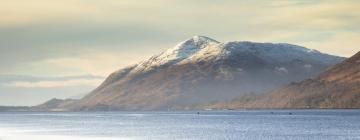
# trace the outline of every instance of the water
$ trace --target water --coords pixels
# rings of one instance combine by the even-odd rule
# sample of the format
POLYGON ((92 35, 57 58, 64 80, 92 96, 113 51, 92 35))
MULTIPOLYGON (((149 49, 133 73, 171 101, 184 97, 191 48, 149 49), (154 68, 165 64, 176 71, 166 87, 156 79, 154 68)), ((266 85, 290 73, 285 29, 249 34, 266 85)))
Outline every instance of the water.
POLYGON ((103 140, 110 140, 114 139, 119 140, 125 139, 134 140, 222 140, 226 139, 233 140, 248 140, 252 139, 267 140, 291 140, 304 139, 323 140, 360 139, 360 110, 244 110, 240 111, 200 111, 199 116, 196 111, 176 112, 65 112, 6 112, 0 113, 0 140, 20 140, 29 139, 46 140, 50 139, 103 140))

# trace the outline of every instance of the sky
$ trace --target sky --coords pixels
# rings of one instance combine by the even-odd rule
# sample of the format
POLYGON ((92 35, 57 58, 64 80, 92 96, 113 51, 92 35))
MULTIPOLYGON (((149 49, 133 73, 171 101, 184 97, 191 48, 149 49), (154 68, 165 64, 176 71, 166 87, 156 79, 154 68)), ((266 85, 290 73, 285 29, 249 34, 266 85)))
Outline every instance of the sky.
POLYGON ((34 105, 54 97, 60 98, 77 97, 89 92, 99 84, 112 72, 145 59, 151 56, 174 46, 179 42, 196 35, 204 35, 221 42, 234 41, 246 41, 284 43, 296 44, 330 54, 348 57, 360 50, 360 45, 357 43, 360 39, 360 0, 323 0, 290 1, 280 0, 276 1, 260 0, 160 0, 38 0, 0 0, 0 105, 34 105))

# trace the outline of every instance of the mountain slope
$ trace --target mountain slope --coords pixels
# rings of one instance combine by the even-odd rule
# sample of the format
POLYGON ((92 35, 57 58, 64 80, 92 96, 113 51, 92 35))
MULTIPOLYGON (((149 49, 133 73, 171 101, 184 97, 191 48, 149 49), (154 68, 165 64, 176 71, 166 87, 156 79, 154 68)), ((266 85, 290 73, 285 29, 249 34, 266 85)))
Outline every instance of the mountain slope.
POLYGON ((360 108, 360 51, 357 54, 325 71, 315 78, 308 79, 297 83, 293 83, 289 85, 274 91, 268 94, 257 96, 250 96, 252 95, 238 97, 229 103, 220 103, 210 106, 216 108, 360 108))
POLYGON ((74 106, 78 101, 79 100, 71 99, 58 99, 54 98, 40 105, 35 106, 31 107, 31 110, 38 111, 68 111, 68 109, 74 106))
POLYGON ((290 82, 305 79, 321 72, 326 68, 343 60, 344 58, 325 54, 299 46, 288 44, 258 43, 250 42, 232 42, 222 43, 210 38, 202 36, 194 36, 170 49, 132 66, 122 69, 111 74, 101 85, 69 109, 72 110, 145 110, 182 109, 191 108, 197 104, 205 104, 211 102, 228 100, 240 95, 249 94, 261 94, 279 87, 290 82))

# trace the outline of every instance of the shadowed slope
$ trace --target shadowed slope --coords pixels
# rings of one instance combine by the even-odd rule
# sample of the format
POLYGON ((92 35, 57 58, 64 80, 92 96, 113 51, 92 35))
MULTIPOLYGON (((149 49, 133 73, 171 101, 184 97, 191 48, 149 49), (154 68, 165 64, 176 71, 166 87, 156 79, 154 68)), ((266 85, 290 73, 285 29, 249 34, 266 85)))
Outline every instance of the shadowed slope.
POLYGON ((360 108, 360 51, 357 54, 346 60, 330 68, 316 77, 302 81, 297 83, 293 83, 289 85, 264 95, 258 96, 246 95, 248 96, 241 96, 227 103, 218 103, 208 107, 221 108, 360 108))

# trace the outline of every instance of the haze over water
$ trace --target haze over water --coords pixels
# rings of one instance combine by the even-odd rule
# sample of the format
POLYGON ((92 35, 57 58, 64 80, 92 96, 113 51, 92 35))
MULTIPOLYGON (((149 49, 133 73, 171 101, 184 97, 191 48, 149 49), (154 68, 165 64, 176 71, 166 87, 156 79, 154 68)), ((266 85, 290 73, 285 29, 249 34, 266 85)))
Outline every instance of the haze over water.
POLYGON ((127 139, 143 140, 145 139, 168 140, 168 139, 177 140, 188 139, 192 140, 243 139, 270 139, 268 140, 308 139, 319 140, 360 139, 360 110, 244 110, 240 111, 200 111, 199 116, 196 111, 176 112, 58 112, 4 112, 0 113, 0 140, 6 140, 35 139, 39 140, 46 139, 67 139, 88 140, 127 139))

